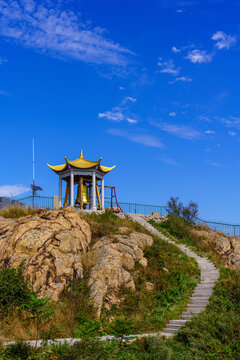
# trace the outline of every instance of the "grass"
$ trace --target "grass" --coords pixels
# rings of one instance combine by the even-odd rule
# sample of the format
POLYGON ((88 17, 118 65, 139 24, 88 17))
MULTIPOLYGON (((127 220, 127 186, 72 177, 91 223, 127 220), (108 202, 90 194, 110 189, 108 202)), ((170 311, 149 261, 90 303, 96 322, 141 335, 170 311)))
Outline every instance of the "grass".
MULTIPOLYGON (((163 224, 155 225, 158 229, 179 243, 183 243, 195 249, 199 254, 211 257, 213 262, 219 266, 221 275, 209 304, 204 312, 197 316, 183 328, 174 339, 168 340, 154 337, 141 339, 132 343, 119 345, 118 341, 108 342, 101 342, 91 339, 86 339, 82 342, 71 347, 65 345, 46 347, 35 350, 20 344, 0 350, 0 360, 20 359, 71 360, 85 359, 144 360, 240 360, 240 272, 221 267, 221 260, 214 253, 212 245, 204 243, 202 239, 192 234, 192 227, 185 224, 170 223, 171 219, 163 224)), ((144 269, 137 263, 133 273, 136 285, 136 292, 132 292, 121 289, 120 294, 123 298, 120 308, 104 313, 104 320, 124 313, 127 319, 135 319, 139 330, 158 331, 168 318, 177 316, 182 308, 191 291, 198 276, 196 264, 171 244, 166 243, 154 237, 154 244, 145 250, 145 256, 148 260, 148 267, 144 269), (146 281, 154 283, 154 291, 146 291, 145 285, 146 281)), ((64 293, 56 305, 56 315, 48 329, 48 336, 58 337, 59 332, 70 335, 74 327, 81 322, 82 317, 95 318, 94 310, 89 299, 89 290, 86 279, 75 281, 64 293)), ((88 222, 95 226, 94 235, 94 241, 105 234, 103 229, 107 229, 108 235, 118 233, 121 226, 130 226, 131 230, 143 231, 138 225, 117 218, 113 215, 108 214, 104 216, 88 216, 88 222), (110 227, 105 226, 109 221, 110 227)), ((91 267, 91 261, 86 268, 86 274, 91 267)), ((13 326, 17 326, 13 321, 13 326)))
POLYGON ((185 244, 189 247, 195 252, 201 256, 205 256, 209 258, 218 266, 222 266, 224 265, 223 261, 221 257, 215 250, 215 245, 214 241, 207 241, 193 231, 196 230, 204 230, 209 231, 210 229, 205 226, 204 227, 189 224, 182 218, 170 217, 168 220, 162 223, 158 224, 153 221, 149 221, 154 227, 162 233, 170 238, 177 243, 185 244))
POLYGON ((203 239, 192 232, 194 226, 186 224, 182 220, 171 218, 163 224, 158 224, 152 223, 158 230, 169 236, 174 240, 185 244, 191 247, 201 255, 208 256, 220 270, 220 279, 216 285, 209 304, 204 312, 197 316, 183 328, 175 338, 167 342, 167 346, 172 352, 172 359, 187 360, 206 360, 210 359, 221 360, 236 360, 240 359, 240 271, 233 270, 225 268, 219 255, 214 252, 214 244, 210 242, 206 243, 203 239))
POLYGON ((119 228, 123 227, 127 227, 131 231, 141 232, 143 233, 150 234, 146 229, 137 223, 124 218, 124 219, 120 218, 114 214, 111 210, 107 210, 102 214, 91 213, 93 214, 80 215, 86 221, 87 221, 91 228, 92 236, 92 245, 103 236, 111 236, 115 234, 120 234, 119 228))
MULTIPOLYGON (((144 254, 148 261, 148 266, 144 269, 138 262, 132 272, 136 286, 135 292, 125 289, 119 289, 119 295, 122 299, 122 303, 118 309, 114 307, 109 311, 103 310, 102 320, 109 322, 113 317, 117 317, 123 314, 128 318, 136 320, 137 331, 158 331, 164 326, 168 319, 178 316, 184 308, 187 300, 192 292, 199 277, 199 271, 196 263, 173 245, 165 242, 155 237, 153 245, 145 249, 144 254), (146 281, 154 285, 153 291, 146 291, 146 281)), ((83 258, 84 278, 72 282, 62 294, 58 302, 53 304, 55 314, 47 324, 42 327, 41 337, 74 337, 74 331, 84 317, 90 320, 96 319, 96 312, 90 300, 88 282, 89 275, 95 260, 91 250, 83 258)), ((106 211, 103 215, 92 214, 88 215, 80 215, 91 225, 92 235, 92 244, 103 236, 110 236, 121 233, 121 227, 127 228, 131 231, 143 232, 149 234, 143 227, 126 219, 119 218, 110 211, 106 211)), ((21 340, 34 339, 36 335, 36 330, 32 321, 26 321, 26 314, 15 312, 14 315, 9 314, 1 319, 2 337, 6 340, 21 340)))
POLYGON ((30 215, 35 215, 37 212, 37 210, 30 207, 28 208, 23 207, 19 206, 11 206, 7 208, 5 208, 0 210, 0 216, 2 216, 4 218, 18 218, 30 215))
POLYGON ((154 245, 145 249, 144 254, 148 261, 148 266, 144 269, 140 264, 136 263, 133 274, 136 287, 135 292, 125 288, 120 290, 119 295, 122 301, 118 308, 113 308, 109 311, 104 311, 103 314, 108 318, 123 315, 130 319, 134 319, 136 324, 137 332, 155 332, 161 330, 168 320, 179 316, 185 307, 186 303, 199 279, 199 270, 194 260, 188 257, 173 245, 165 242, 157 238, 154 238, 154 245), (153 291, 146 291, 146 281, 155 285, 153 291))

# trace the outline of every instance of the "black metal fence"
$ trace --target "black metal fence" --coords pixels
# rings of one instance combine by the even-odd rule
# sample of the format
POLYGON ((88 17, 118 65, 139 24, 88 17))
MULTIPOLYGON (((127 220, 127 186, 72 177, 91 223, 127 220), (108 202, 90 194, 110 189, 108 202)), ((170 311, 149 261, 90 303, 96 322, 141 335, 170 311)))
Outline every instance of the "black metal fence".
MULTIPOLYGON (((167 215, 167 206, 154 205, 133 203, 119 202, 119 204, 123 212, 127 213, 150 214, 157 212, 162 215, 160 216, 167 215)), ((28 196, 28 197, 12 199, 10 204, 15 205, 38 208, 53 209, 53 197, 39 196, 28 196)), ((195 219, 196 224, 208 226, 211 229, 225 234, 229 236, 235 236, 240 237, 240 224, 236 224, 205 220, 199 218, 195 219)), ((112 203, 108 200, 105 200, 105 207, 110 207, 112 203)), ((112 205, 116 206, 115 201, 112 205)))

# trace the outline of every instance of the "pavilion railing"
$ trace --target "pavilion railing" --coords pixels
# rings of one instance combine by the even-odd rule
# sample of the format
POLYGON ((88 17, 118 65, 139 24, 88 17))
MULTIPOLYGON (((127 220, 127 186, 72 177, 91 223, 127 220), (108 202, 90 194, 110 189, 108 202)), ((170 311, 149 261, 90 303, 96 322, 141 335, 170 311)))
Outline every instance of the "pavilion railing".
MULTIPOLYGON (((136 213, 145 215, 148 214, 152 214, 152 212, 157 212, 162 215, 160 216, 167 215, 167 206, 154 205, 133 203, 119 202, 121 209, 126 213, 136 213)), ((53 203, 54 205, 53 197, 39 196, 29 196, 27 197, 11 199, 10 204, 22 206, 27 207, 41 208, 48 209, 53 209, 53 203)), ((197 217, 194 222, 199 225, 206 225, 211 229, 225 234, 229 236, 235 236, 240 237, 240 224, 236 224, 205 220, 197 217)), ((107 198, 105 201, 105 207, 110 207, 111 203, 107 198)), ((116 206, 116 202, 113 202, 113 206, 116 206)), ((63 198, 62 202, 63 204, 64 200, 63 198)))

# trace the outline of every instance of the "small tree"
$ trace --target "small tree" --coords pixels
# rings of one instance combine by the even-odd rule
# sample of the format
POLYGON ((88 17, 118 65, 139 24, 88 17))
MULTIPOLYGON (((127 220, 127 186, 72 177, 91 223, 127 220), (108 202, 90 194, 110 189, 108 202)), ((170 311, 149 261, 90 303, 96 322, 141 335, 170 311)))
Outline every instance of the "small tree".
POLYGON ((198 215, 198 205, 196 202, 190 201, 188 205, 184 206, 182 202, 180 201, 178 197, 174 198, 175 197, 171 197, 167 204, 168 208, 168 215, 177 217, 181 217, 185 219, 187 222, 192 223, 197 215, 198 215))
POLYGON ((118 340, 119 346, 121 348, 123 340, 125 339, 125 341, 128 340, 127 336, 131 334, 136 330, 136 326, 134 322, 134 320, 128 320, 123 316, 123 317, 114 319, 112 325, 109 326, 110 331, 113 336, 114 334, 115 339, 118 340))
POLYGON ((47 323, 52 315, 54 314, 52 307, 49 303, 49 298, 47 297, 42 299, 38 299, 35 295, 30 295, 30 300, 26 303, 22 305, 22 308, 26 310, 31 314, 28 318, 33 319, 36 323, 36 332, 37 330, 36 342, 35 347, 37 347, 37 342, 39 339, 39 335, 43 325, 47 323))
POLYGON ((104 332, 101 321, 91 320, 85 319, 87 318, 82 318, 79 323, 78 328, 74 330, 75 335, 77 338, 86 339, 91 341, 94 338, 98 336, 100 336, 104 334, 104 332))
POLYGON ((0 307, 1 315, 5 316, 9 312, 16 307, 20 307, 22 303, 27 303, 31 296, 32 292, 28 289, 28 283, 24 279, 22 272, 22 268, 15 269, 11 268, 0 268, 0 307))

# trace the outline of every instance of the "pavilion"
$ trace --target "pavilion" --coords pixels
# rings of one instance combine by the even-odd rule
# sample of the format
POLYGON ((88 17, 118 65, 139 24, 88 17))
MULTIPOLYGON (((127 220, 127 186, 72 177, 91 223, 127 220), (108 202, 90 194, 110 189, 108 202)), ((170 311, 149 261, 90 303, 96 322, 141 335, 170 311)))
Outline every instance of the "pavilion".
POLYGON ((102 157, 97 161, 91 161, 84 158, 82 150, 81 149, 81 154, 78 159, 71 161, 65 157, 65 164, 53 166, 47 164, 59 177, 59 208, 62 207, 62 181, 66 181, 66 192, 63 206, 75 206, 80 208, 80 210, 88 210, 95 211, 97 210, 104 211, 104 176, 113 169, 115 168, 115 166, 111 167, 102 166, 101 163, 102 157), (77 194, 75 201, 74 200, 74 185, 78 185, 77 194), (97 184, 100 180, 101 185, 97 184))

